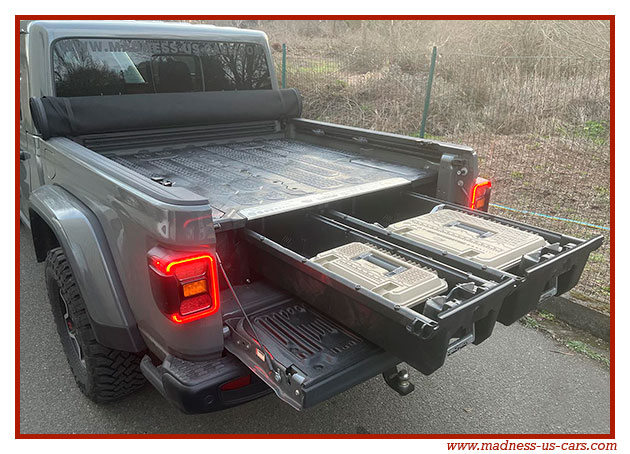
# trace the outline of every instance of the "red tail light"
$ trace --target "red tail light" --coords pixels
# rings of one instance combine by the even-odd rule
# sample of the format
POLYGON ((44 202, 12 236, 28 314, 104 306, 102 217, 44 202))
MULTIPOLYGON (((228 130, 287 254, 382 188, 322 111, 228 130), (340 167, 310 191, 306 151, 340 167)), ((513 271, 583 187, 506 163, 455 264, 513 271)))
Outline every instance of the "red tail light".
POLYGON ((161 311, 175 323, 183 323, 197 320, 215 313, 219 308, 219 289, 216 259, 213 255, 207 253, 191 255, 185 255, 157 247, 149 251, 149 265, 153 295, 161 311))
POLYGON ((471 194, 471 198, 469 208, 474 209, 485 211, 488 211, 490 197, 491 191, 491 181, 481 178, 477 178, 475 184, 472 189, 471 194))

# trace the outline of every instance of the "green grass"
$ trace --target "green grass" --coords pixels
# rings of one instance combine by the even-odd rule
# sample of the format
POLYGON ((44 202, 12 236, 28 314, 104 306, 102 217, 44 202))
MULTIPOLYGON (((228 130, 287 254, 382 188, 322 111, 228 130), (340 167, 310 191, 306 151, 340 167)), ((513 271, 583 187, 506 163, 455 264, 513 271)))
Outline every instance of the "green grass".
POLYGON ((608 122, 587 121, 584 125, 581 126, 581 135, 596 143, 600 145, 607 143, 608 137, 608 122))
MULTIPOLYGON (((425 138, 431 140, 442 141, 446 141, 446 139, 442 136, 435 135, 428 133, 425 132, 425 138)), ((419 136, 419 133, 418 134, 419 136)))
POLYGON ((562 126, 558 128, 558 132, 561 136, 570 138, 571 137, 585 138, 600 146, 607 144, 609 140, 609 126, 608 121, 598 121, 590 120, 580 125, 572 125, 562 126))
POLYGON ((550 321, 555 321, 556 318, 555 315, 545 310, 539 310, 538 313, 539 316, 544 319, 550 321))
MULTIPOLYGON (((435 135, 425 132, 425 136, 424 139, 430 140, 441 141, 443 141, 441 142, 448 141, 442 136, 435 135)), ((416 131, 407 132, 405 135, 418 138, 420 137, 420 134, 419 130, 414 130, 416 131)))
POLYGON ((527 315, 521 319, 522 323, 527 327, 532 328, 536 328, 536 329, 541 327, 540 323, 534 317, 530 315, 527 315))
POLYGON ((601 197, 608 197, 610 189, 609 186, 596 186, 595 189, 596 193, 601 197))
POLYGON ((607 357, 596 352, 587 344, 581 341, 577 340, 565 340, 565 346, 571 350, 584 355, 592 359, 603 363, 609 366, 609 360, 607 357))
POLYGON ((595 263, 605 263, 608 259, 603 253, 592 252, 589 258, 590 262, 595 263))
POLYGON ((563 322, 557 319, 555 315, 545 310, 540 309, 525 316, 520 319, 520 323, 526 327, 538 330, 549 335, 556 341, 565 346, 572 351, 609 366, 609 358, 602 353, 598 353, 596 345, 597 341, 590 343, 589 336, 577 331, 573 331, 563 322), (586 340, 587 342, 577 339, 579 338, 586 340))

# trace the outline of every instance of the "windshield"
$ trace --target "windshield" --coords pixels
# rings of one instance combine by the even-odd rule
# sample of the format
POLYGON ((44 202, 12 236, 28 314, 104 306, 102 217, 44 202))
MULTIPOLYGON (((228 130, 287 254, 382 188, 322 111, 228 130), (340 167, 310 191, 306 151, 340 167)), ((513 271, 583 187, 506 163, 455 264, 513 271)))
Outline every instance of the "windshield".
POLYGON ((64 97, 207 91, 271 89, 271 80, 265 51, 262 45, 251 43, 221 42, 205 42, 174 40, 114 39, 62 39, 55 43, 53 49, 53 66, 56 95, 64 97))

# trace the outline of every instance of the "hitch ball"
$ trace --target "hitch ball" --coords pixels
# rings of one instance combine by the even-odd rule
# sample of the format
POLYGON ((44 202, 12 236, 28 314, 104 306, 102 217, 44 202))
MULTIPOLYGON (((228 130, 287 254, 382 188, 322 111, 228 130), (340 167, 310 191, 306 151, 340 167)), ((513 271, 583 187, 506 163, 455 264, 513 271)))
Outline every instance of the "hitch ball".
POLYGON ((405 369, 398 370, 396 366, 382 373, 384 379, 388 386, 397 392, 402 396, 404 396, 412 392, 416 387, 409 381, 410 377, 408 371, 405 369))

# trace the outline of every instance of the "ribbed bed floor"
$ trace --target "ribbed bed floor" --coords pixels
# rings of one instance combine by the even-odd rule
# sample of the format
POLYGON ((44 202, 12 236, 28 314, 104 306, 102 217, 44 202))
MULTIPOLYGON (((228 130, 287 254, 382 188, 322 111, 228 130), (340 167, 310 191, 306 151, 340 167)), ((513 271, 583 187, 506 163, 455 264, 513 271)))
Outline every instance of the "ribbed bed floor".
POLYGON ((169 150, 125 154, 109 153, 108 157, 146 177, 171 181, 173 185, 185 187, 207 198, 216 211, 215 218, 232 217, 237 212, 250 219, 359 194, 401 185, 429 175, 427 171, 392 164, 328 148, 288 139, 269 139, 229 144, 211 145, 169 150))

